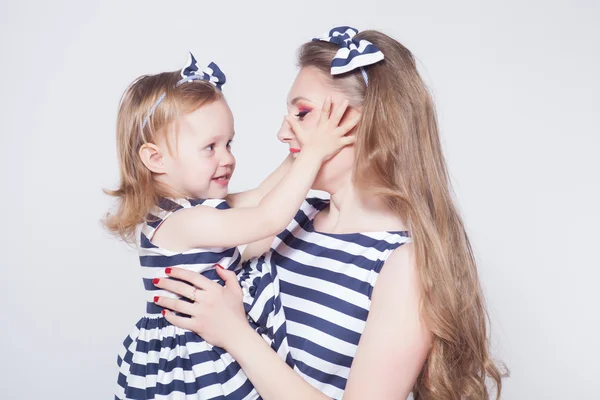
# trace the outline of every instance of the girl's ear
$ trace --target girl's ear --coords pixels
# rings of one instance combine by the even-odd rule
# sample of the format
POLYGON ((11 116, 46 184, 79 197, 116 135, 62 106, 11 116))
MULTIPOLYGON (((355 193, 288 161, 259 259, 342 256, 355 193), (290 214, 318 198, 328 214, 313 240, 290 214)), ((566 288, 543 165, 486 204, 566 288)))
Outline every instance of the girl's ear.
POLYGON ((159 147, 152 143, 144 143, 139 150, 139 155, 144 165, 153 173, 162 174, 166 172, 165 168, 164 157, 159 147))

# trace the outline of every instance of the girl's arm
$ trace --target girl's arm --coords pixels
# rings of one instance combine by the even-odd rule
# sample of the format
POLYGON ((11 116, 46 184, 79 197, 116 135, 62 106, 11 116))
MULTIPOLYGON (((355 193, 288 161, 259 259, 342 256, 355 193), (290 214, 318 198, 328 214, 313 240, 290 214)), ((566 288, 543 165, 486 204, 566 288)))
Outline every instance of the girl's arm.
POLYGON ((257 206, 267 193, 269 193, 289 170, 294 160, 290 153, 284 160, 257 188, 242 192, 227 195, 226 199, 229 205, 233 208, 253 207, 257 206))
MULTIPOLYGON (((321 117, 316 129, 308 134, 299 129, 297 133, 304 144, 302 152, 298 154, 289 171, 269 193, 254 207, 219 210, 209 207, 196 207, 182 210, 175 213, 162 225, 160 235, 170 243, 176 243, 178 247, 187 249, 201 247, 232 247, 253 242, 276 234, 282 231, 293 218, 304 200, 323 162, 330 158, 345 146, 354 143, 355 136, 344 136, 357 124, 359 116, 357 112, 341 124, 339 124, 348 106, 347 100, 332 108, 331 101, 328 97, 321 111, 321 117)), ((162 244, 169 248, 167 242, 162 244)))
MULTIPOLYGON (((420 295, 418 275, 411 244, 397 248, 385 263, 373 292, 370 312, 351 369, 343 399, 406 399, 426 359, 431 343, 431 334, 420 316, 420 295)), ((291 369, 248 324, 241 301, 242 294, 235 273, 218 268, 219 273, 227 285, 223 287, 194 272, 173 268, 169 276, 191 283, 202 290, 196 291, 198 301, 192 304, 176 299, 160 298, 157 304, 189 315, 193 318, 178 317, 172 312, 166 312, 165 318, 174 325, 196 332, 211 344, 225 348, 240 365, 264 400, 296 399, 328 399, 325 395, 317 390, 291 369)), ((162 280, 156 286, 183 295, 189 295, 190 285, 170 279, 162 280)))

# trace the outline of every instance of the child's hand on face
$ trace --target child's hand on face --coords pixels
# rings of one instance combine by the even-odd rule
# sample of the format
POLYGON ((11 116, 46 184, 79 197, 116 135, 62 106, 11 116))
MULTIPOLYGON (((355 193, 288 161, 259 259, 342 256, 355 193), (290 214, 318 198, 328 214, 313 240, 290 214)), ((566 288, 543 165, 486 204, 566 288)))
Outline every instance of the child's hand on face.
POLYGON ((331 96, 328 96, 323 105, 319 120, 313 129, 306 129, 302 128, 297 120, 290 116, 286 116, 286 120, 302 145, 302 151, 314 153, 324 162, 336 155, 343 147, 353 144, 356 139, 354 135, 345 136, 359 123, 361 115, 358 111, 348 107, 349 103, 347 99, 342 100, 333 104, 331 96))

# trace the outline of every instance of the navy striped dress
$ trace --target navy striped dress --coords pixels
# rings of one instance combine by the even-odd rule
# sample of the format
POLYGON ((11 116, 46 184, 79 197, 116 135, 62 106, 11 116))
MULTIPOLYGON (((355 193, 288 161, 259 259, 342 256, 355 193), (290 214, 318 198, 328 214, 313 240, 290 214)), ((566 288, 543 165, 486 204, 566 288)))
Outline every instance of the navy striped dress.
POLYGON ((408 232, 379 232, 336 234, 321 233, 315 230, 313 221, 318 212, 329 206, 329 201, 317 198, 306 199, 300 210, 284 232, 280 233, 274 241, 270 252, 246 265, 240 277, 244 291, 246 309, 251 319, 259 322, 273 349, 298 373, 314 387, 329 397, 336 399, 342 398, 351 366, 369 313, 372 292, 382 267, 394 249, 411 241, 408 232), (258 302, 255 296, 260 296, 264 299, 258 302))
POLYGON ((173 294, 155 287, 151 280, 155 278, 166 278, 165 268, 174 266, 198 272, 210 279, 223 283, 219 278, 214 268, 217 263, 230 270, 239 269, 241 257, 237 248, 194 249, 181 253, 172 252, 154 245, 152 241, 155 232, 163 221, 178 210, 201 205, 222 209, 230 208, 224 199, 199 200, 177 199, 162 199, 160 204, 149 218, 150 222, 142 225, 140 236, 139 251, 143 282, 147 297, 145 316, 139 320, 134 329, 125 340, 117 360, 118 368, 118 382, 115 399, 256 399, 258 395, 238 365, 228 353, 207 343, 195 333, 171 325, 161 314, 162 308, 154 303, 153 296, 178 297, 173 294))

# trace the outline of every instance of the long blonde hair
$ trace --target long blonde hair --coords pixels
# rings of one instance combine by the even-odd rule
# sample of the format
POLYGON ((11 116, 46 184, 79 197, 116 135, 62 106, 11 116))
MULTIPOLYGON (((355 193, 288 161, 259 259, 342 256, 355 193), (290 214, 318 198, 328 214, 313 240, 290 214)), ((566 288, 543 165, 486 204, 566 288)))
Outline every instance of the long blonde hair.
POLYGON ((471 247, 462 221, 453 201, 446 165, 442 152, 433 101, 417 70, 415 60, 410 51, 397 41, 378 31, 363 31, 356 35, 356 39, 365 39, 376 45, 386 56, 382 62, 366 67, 369 80, 367 86, 359 70, 336 76, 329 75, 331 63, 338 46, 320 41, 305 43, 299 51, 299 67, 316 67, 330 77, 332 85, 344 91, 354 105, 362 105, 362 119, 357 128, 356 157, 354 180, 357 187, 383 198, 390 208, 408 224, 414 243, 422 296, 421 313, 433 336, 433 343, 423 368, 413 388, 415 399, 453 400, 458 399, 489 399, 487 382, 495 383, 496 397, 500 397, 503 376, 489 354, 488 318, 471 247))
MULTIPOLYGON (((148 213, 158 204, 160 197, 167 195, 155 181, 152 172, 146 168, 139 155, 139 149, 145 143, 155 143, 158 138, 167 135, 176 128, 175 123, 178 117, 193 111, 205 104, 209 104, 222 98, 222 94, 214 85, 202 80, 196 80, 177 86, 177 82, 181 79, 180 72, 176 71, 142 76, 136 79, 125 91, 121 99, 117 120, 117 148, 120 176, 120 184, 116 190, 105 190, 106 193, 117 198, 117 208, 115 212, 107 214, 103 222, 109 231, 120 236, 128 242, 135 243, 136 226, 147 220, 148 213), (165 97, 155 109, 145 126, 143 122, 152 107, 163 93, 165 97)), ((168 151, 171 151, 169 141, 167 141, 168 151)))

